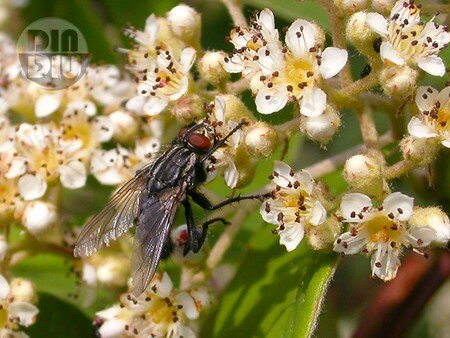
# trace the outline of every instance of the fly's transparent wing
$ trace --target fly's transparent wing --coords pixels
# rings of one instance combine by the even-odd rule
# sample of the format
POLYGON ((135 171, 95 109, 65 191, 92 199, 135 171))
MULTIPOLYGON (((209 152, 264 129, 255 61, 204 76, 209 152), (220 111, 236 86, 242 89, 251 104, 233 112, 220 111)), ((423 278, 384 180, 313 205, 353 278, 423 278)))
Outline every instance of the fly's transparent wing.
POLYGON ((109 245, 110 242, 115 240, 127 231, 133 224, 134 220, 138 214, 140 197, 145 187, 151 167, 150 163, 137 172, 136 176, 123 185, 118 191, 114 193, 102 211, 96 215, 85 225, 80 234, 75 245, 74 252, 74 257, 89 256, 95 253, 104 245, 109 245))
POLYGON ((185 197, 186 185, 183 184, 177 187, 165 189, 153 197, 144 202, 142 207, 142 211, 139 217, 137 230, 134 239, 134 250, 132 260, 132 268, 133 284, 132 291, 135 296, 142 294, 148 286, 156 270, 161 257, 162 250, 167 240, 174 218, 177 209, 181 202, 185 197))

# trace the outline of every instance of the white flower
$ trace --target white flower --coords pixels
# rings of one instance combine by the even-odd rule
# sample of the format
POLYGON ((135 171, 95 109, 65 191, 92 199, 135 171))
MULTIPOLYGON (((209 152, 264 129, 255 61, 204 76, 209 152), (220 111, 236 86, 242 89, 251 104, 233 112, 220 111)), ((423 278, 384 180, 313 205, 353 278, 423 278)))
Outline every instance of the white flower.
POLYGON ((140 114, 152 116, 160 113, 171 101, 175 101, 179 99, 187 92, 189 81, 189 72, 194 62, 196 55, 195 49, 188 47, 180 50, 177 48, 171 49, 169 44, 159 40, 158 35, 160 24, 155 16, 151 15, 146 21, 145 31, 139 31, 133 28, 126 29, 126 33, 138 43, 132 50, 126 51, 128 55, 129 70, 135 75, 138 82, 137 95, 128 101, 126 107, 130 110, 140 114))
POLYGON ((332 47, 323 50, 316 38, 317 30, 314 25, 304 20, 298 19, 287 30, 285 40, 286 47, 278 40, 278 32, 275 28, 273 13, 265 8, 253 22, 250 29, 237 27, 230 34, 230 41, 235 45, 235 51, 224 60, 224 67, 228 72, 235 73, 241 72, 244 77, 248 79, 252 91, 256 93, 256 100, 257 110, 263 114, 269 114, 281 110, 289 101, 298 100, 300 104, 300 112, 306 116, 317 116, 322 114, 326 106, 326 95, 319 87, 320 81, 335 76, 343 68, 347 61, 347 51, 332 47))
POLYGON ((398 192, 395 192, 386 197, 380 207, 374 207, 371 200, 368 196, 358 193, 350 193, 343 196, 341 203, 341 212, 345 222, 351 223, 349 231, 342 234, 335 242, 334 251, 346 254, 354 254, 360 252, 371 255, 372 274, 377 276, 385 281, 395 278, 400 264, 399 257, 403 246, 419 253, 418 249, 428 247, 431 242, 436 240, 436 231, 430 226, 422 224, 419 226, 408 222, 413 213, 413 198, 407 196, 398 192))
POLYGON ((19 190, 23 198, 27 200, 41 197, 45 193, 47 185, 46 180, 54 177, 58 177, 65 188, 74 189, 84 186, 87 173, 83 163, 81 163, 77 153, 82 144, 77 140, 63 140, 61 132, 54 124, 42 125, 32 125, 24 123, 19 126, 14 141, 14 145, 17 150, 16 155, 7 174, 11 178, 17 177, 21 176, 18 184, 19 190))
POLYGON ((408 130, 411 135, 417 138, 437 138, 446 147, 450 148, 450 86, 447 86, 440 92, 431 87, 420 87, 418 88, 415 100, 417 106, 421 113, 418 117, 413 117, 408 125, 408 130))
POLYGON ((132 175, 131 164, 129 159, 130 155, 127 149, 120 146, 116 148, 107 151, 103 150, 98 150, 94 152, 91 163, 90 170, 99 182, 106 185, 116 185, 130 179, 132 175))
POLYGON ((197 319, 203 308, 209 305, 210 301, 209 295, 206 289, 199 287, 184 291, 180 291, 174 288, 173 284, 169 276, 165 272, 160 278, 159 274, 155 276, 149 288, 140 297, 135 297, 129 293, 122 295, 121 300, 121 306, 115 306, 97 313, 97 317, 102 321, 99 331, 101 337, 119 337, 127 334, 142 337, 175 337, 179 338, 184 337, 196 337, 194 331, 187 325, 189 320, 197 319))
POLYGON ((326 211, 320 201, 316 200, 313 196, 315 186, 315 182, 309 172, 303 171, 297 173, 288 165, 277 160, 274 164, 274 171, 271 177, 276 187, 273 193, 273 197, 262 204, 260 212, 264 220, 269 223, 278 225, 274 232, 280 236, 280 244, 285 245, 288 251, 294 250, 299 244, 303 238, 306 224, 316 226, 324 222, 326 218, 326 211))
POLYGON ((32 304, 23 300, 19 297, 15 297, 15 294, 18 290, 9 285, 9 284, 2 274, 0 277, 0 336, 8 337, 7 333, 11 333, 14 337, 16 334, 20 336, 21 332, 16 331, 22 326, 27 327, 34 323, 39 310, 32 304))
POLYGON ((380 55, 383 61, 392 63, 398 66, 409 65, 416 65, 431 75, 442 76, 445 74, 445 64, 438 55, 439 51, 447 46, 450 41, 450 34, 445 26, 440 25, 432 20, 424 25, 420 20, 420 8, 412 1, 398 0, 392 10, 388 21, 381 14, 375 13, 371 13, 367 14, 367 24, 377 33, 382 36, 382 41, 380 49, 380 55))

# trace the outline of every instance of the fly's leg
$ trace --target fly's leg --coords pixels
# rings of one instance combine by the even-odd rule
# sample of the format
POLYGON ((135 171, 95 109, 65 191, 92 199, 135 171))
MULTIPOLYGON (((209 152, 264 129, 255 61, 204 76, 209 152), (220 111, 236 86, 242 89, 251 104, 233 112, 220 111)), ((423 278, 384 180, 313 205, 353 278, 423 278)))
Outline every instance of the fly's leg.
MULTIPOLYGON (((197 241, 198 249, 200 249, 204 243, 206 239, 206 236, 208 231, 208 227, 212 224, 216 222, 221 222, 225 225, 229 225, 231 223, 226 220, 222 218, 214 218, 204 222, 200 227, 202 229, 202 233, 197 237, 197 241)), ((184 256, 188 254, 191 249, 194 253, 197 252, 193 250, 191 243, 191 241, 189 241, 189 242, 185 244, 184 251, 184 256)), ((196 227, 196 229, 198 235, 198 231, 196 227)))
POLYGON ((233 197, 229 199, 214 205, 208 200, 206 196, 196 191, 189 192, 189 194, 192 197, 193 201, 203 208, 210 211, 219 209, 225 206, 233 203, 237 203, 244 200, 258 199, 262 201, 272 196, 272 193, 243 196, 239 196, 233 197))

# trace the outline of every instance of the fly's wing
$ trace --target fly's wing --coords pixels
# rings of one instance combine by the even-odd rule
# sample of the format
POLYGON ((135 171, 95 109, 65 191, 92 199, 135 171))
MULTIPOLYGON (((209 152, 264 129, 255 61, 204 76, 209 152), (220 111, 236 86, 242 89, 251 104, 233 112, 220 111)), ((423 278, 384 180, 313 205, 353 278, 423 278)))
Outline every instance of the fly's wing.
POLYGON ((139 203, 140 197, 145 188, 148 177, 152 164, 150 163, 138 171, 134 178, 125 183, 118 191, 114 193, 102 211, 96 215, 85 225, 80 234, 75 245, 74 252, 75 257, 89 256, 95 253, 104 245, 108 246, 110 241, 116 240, 120 236, 126 232, 132 225, 139 211, 139 203))
POLYGON ((133 282, 132 291, 135 296, 142 294, 148 286, 156 270, 161 257, 162 250, 167 240, 174 218, 177 208, 185 197, 186 183, 179 186, 165 189, 160 192, 143 203, 141 213, 139 216, 137 230, 134 239, 134 250, 132 260, 132 270, 133 282))

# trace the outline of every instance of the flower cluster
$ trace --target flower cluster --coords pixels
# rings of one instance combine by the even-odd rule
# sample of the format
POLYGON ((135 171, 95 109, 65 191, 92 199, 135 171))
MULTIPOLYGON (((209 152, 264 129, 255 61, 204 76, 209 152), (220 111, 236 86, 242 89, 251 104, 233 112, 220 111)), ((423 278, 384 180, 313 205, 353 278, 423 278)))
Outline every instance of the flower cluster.
POLYGON ((168 275, 165 273, 161 276, 155 276, 152 283, 146 291, 137 298, 130 293, 126 293, 122 295, 120 305, 115 305, 107 309, 97 313, 97 319, 94 323, 98 326, 98 332, 101 337, 116 337, 120 336, 141 337, 196 337, 193 328, 189 326, 190 321, 197 319, 204 308, 210 306, 210 296, 207 289, 203 287, 194 288, 184 291, 175 289, 173 283, 168 275))
POLYGON ((279 111, 290 101, 299 100, 301 114, 310 117, 317 117, 324 112, 327 104, 325 92, 320 87, 321 80, 333 77, 343 68, 347 61, 347 51, 333 47, 323 48, 324 34, 316 25, 304 20, 297 20, 286 30, 285 45, 279 41, 279 34, 275 26, 273 13, 265 8, 253 22, 250 29, 238 27, 231 31, 230 40, 235 48, 232 54, 224 59, 224 66, 227 71, 233 73, 241 73, 247 79, 252 90, 256 95, 256 102, 258 113, 269 114, 279 111))

